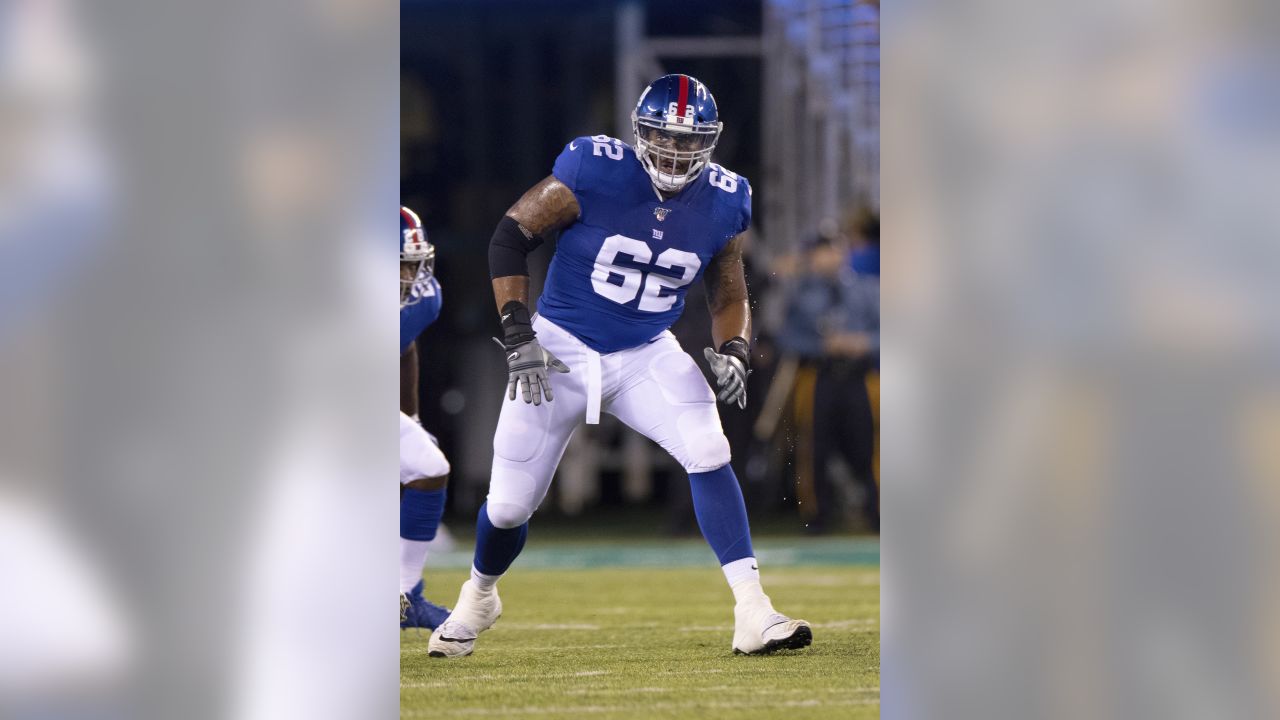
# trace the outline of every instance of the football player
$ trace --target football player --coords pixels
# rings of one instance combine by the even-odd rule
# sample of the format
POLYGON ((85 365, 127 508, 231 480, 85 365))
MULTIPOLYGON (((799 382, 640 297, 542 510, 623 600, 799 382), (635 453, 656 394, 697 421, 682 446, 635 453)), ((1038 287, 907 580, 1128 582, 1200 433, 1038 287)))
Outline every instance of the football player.
POLYGON ((743 236, 751 219, 751 191, 746 179, 710 161, 722 128, 712 94, 698 79, 677 74, 660 77, 643 92, 632 116, 635 147, 606 136, 579 137, 563 148, 550 175, 523 195, 500 221, 489 247, 490 270, 509 369, 509 384, 496 431, 490 491, 478 514, 476 550, 470 579, 464 583, 452 615, 431 635, 428 651, 434 658, 470 655, 478 634, 493 625, 503 609, 495 585, 523 548, 530 516, 542 501, 571 434, 580 422, 595 423, 606 412, 663 446, 688 472, 698 525, 717 556, 735 598, 733 651, 750 655, 810 645, 811 626, 776 612, 761 586, 741 490, 730 464, 730 447, 721 427, 715 400, 745 408, 751 336, 749 303, 742 262, 743 236), (692 357, 684 352, 668 328, 681 315, 687 288, 705 274, 715 349, 705 348, 719 394, 714 394, 692 357), (556 230, 562 230, 535 316, 530 314, 527 254, 556 230))
POLYGON ((418 389, 419 367, 416 339, 439 315, 442 302, 441 288, 434 275, 435 248, 429 243, 419 218, 412 210, 401 206, 400 277, 401 384, 400 415, 400 481, 401 485, 400 522, 400 619, 402 628, 415 627, 436 628, 449 614, 448 610, 423 598, 423 570, 429 541, 434 539, 445 504, 449 464, 429 433, 421 426, 418 416, 418 389))

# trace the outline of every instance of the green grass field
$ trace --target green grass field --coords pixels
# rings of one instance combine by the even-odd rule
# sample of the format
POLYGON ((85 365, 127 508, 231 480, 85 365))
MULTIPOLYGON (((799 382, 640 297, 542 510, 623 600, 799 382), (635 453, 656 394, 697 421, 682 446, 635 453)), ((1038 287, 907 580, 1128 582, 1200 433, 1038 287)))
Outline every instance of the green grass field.
MULTIPOLYGON (((407 718, 488 717, 601 718, 876 718, 879 713, 879 588, 878 545, 873 541, 846 538, 757 542, 765 588, 780 611, 813 623, 815 640, 810 648, 760 657, 734 656, 730 648, 733 629, 732 596, 702 541, 611 544, 552 543, 528 550, 499 586, 505 607, 501 620, 478 640, 474 656, 449 661, 427 657, 428 632, 403 631, 401 647, 401 716, 407 718)), ((451 605, 466 574, 467 552, 434 559, 427 572, 427 597, 451 605)))

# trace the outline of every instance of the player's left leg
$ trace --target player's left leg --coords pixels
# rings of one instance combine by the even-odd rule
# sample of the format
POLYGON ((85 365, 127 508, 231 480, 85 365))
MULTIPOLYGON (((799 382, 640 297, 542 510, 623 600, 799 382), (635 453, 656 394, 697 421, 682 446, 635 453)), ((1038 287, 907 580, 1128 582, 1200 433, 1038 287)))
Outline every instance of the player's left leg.
POLYGON ((533 406, 518 395, 513 399, 505 397, 494 434, 494 452, 489 492, 477 515, 476 542, 471 578, 464 582, 450 618, 434 631, 428 645, 429 657, 452 658, 471 654, 479 634, 494 625, 504 609, 495 586, 524 548, 530 517, 545 498, 555 471, 576 426, 580 423, 587 407, 588 348, 569 333, 540 317, 533 324, 543 347, 571 368, 569 374, 557 374, 554 379, 554 400, 533 406))
POLYGON ((423 627, 434 629, 449 615, 447 609, 429 602, 423 596, 423 574, 428 544, 435 536, 445 504, 449 463, 427 432, 411 418, 401 412, 400 417, 401 502, 400 507, 400 563, 401 627, 423 627))
POLYGON ((693 359, 681 349, 673 337, 668 334, 645 346, 620 354, 620 389, 605 401, 603 409, 664 447, 689 473, 694 508, 700 529, 717 557, 735 598, 735 619, 734 652, 750 654, 766 653, 781 649, 806 647, 813 638, 808 622, 791 619, 775 611, 761 585, 758 564, 753 551, 744 499, 730 464, 730 446, 722 430, 714 395, 693 359))

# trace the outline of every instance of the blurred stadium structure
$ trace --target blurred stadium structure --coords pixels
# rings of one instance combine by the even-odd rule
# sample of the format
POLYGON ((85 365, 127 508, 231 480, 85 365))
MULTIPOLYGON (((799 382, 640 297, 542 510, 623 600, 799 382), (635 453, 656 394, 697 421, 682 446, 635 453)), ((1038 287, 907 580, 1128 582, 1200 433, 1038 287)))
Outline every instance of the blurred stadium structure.
POLYGON ((879 4, 857 0, 771 0, 765 5, 764 47, 765 123, 763 143, 766 171, 759 181, 766 218, 763 231, 768 238, 797 237, 815 230, 814 219, 839 217, 851 200, 865 207, 879 208, 879 4))
MULTIPOLYGON (((663 0, 611 2, 486 0, 479 2, 403 2, 401 15, 402 49, 402 202, 418 210, 438 253, 437 273, 444 288, 444 316, 423 336, 423 416, 453 462, 449 518, 466 524, 486 492, 494 429, 505 375, 488 339, 496 330, 485 251, 495 223, 520 194, 547 174, 564 144, 578 135, 610 134, 631 143, 631 109, 648 81, 667 72, 686 72, 709 84, 726 125, 714 159, 752 180, 756 221, 748 269, 760 352, 747 413, 721 411, 753 515, 773 514, 798 531, 796 501, 815 507, 809 461, 795 456, 811 451, 812 418, 798 422, 790 386, 810 382, 799 414, 810 413, 815 365, 790 365, 771 392, 771 382, 782 355, 774 349, 806 243, 822 229, 844 247, 856 232, 856 220, 877 211, 879 199, 879 3, 862 0, 784 0, 686 3, 663 0)), ((657 447, 607 417, 601 426, 579 428, 539 516, 580 514, 585 508, 665 501, 669 530, 694 532, 683 472, 657 447)), ((695 358, 710 336, 701 287, 690 292, 687 312, 673 330, 695 358)), ((534 295, 538 294, 550 249, 543 247, 531 262, 534 295)), ((845 481, 842 502, 851 506, 866 496, 845 481)))
POLYGON ((759 35, 654 36, 645 33, 644 8, 640 2, 623 2, 617 9, 615 132, 621 138, 630 133, 630 108, 649 81, 674 67, 663 59, 707 57, 730 61, 737 58, 761 58, 763 171, 755 182, 761 190, 758 213, 768 218, 761 229, 766 238, 797 238, 817 230, 815 220, 843 215, 851 200, 865 206, 879 207, 879 48, 878 3, 861 0, 769 0, 763 4, 762 30, 759 35))

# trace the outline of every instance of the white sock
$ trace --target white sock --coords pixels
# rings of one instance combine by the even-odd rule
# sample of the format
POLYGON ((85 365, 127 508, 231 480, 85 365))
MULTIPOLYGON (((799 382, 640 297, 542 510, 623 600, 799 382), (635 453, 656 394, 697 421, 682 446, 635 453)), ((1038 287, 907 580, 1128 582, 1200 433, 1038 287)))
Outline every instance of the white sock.
POLYGON ((481 573, 473 566, 471 572, 471 578, 474 585, 481 591, 487 591, 493 589, 501 575, 488 575, 481 573))
POLYGON ((764 594, 761 586, 757 560, 753 557, 748 557, 725 564, 722 569, 735 597, 735 601, 739 603, 763 600, 768 603, 768 598, 764 594))
POLYGON ((400 593, 408 593, 423 577, 423 569, 428 551, 428 541, 417 541, 400 538, 400 593))

